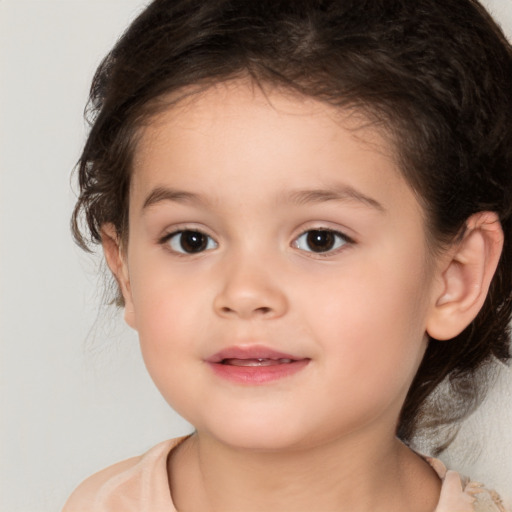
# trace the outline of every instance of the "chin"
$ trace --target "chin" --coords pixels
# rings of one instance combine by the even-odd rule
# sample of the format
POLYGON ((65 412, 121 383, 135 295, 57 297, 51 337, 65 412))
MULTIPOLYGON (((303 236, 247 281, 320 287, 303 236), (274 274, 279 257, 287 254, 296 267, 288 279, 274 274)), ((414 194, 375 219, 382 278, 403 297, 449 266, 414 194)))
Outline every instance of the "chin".
POLYGON ((284 421, 273 418, 266 421, 261 418, 249 417, 245 416, 229 421, 225 417, 223 422, 220 416, 219 421, 206 426, 197 428, 199 434, 204 431, 219 442, 239 450, 260 451, 266 451, 270 452, 291 450, 303 447, 311 441, 311 435, 307 433, 300 422, 294 421, 284 421))
POLYGON ((291 436, 283 435, 282 433, 270 432, 237 431, 239 432, 234 432, 227 436, 217 434, 216 439, 224 444, 236 449, 241 450, 257 452, 278 452, 290 450, 301 444, 291 436))

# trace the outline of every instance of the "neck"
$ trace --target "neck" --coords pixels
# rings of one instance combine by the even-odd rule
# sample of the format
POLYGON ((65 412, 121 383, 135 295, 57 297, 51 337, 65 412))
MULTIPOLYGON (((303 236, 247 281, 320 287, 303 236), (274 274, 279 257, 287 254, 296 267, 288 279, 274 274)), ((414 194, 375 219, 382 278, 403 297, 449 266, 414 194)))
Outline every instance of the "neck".
POLYGON ((310 448, 283 451, 251 451, 230 447, 205 434, 196 434, 180 446, 169 462, 170 483, 175 504, 178 510, 198 510, 212 512, 240 511, 265 512, 291 510, 297 512, 314 510, 364 512, 410 511, 427 512, 434 510, 439 493, 439 480, 428 465, 393 436, 387 436, 388 442, 381 439, 371 444, 357 439, 337 439, 323 445, 310 448))

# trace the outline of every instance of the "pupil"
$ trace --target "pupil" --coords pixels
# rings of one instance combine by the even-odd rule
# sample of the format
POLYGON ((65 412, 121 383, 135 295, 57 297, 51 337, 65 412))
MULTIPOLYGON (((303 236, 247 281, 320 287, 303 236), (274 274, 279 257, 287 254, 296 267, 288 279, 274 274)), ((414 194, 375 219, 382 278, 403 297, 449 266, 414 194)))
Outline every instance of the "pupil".
POLYGON ((308 245, 312 251, 317 252, 324 252, 329 250, 333 247, 335 242, 335 238, 334 234, 330 231, 313 230, 308 233, 307 237, 307 241, 308 245))
POLYGON ((183 231, 180 242, 182 248, 185 252, 192 253, 199 252, 205 249, 207 244, 207 240, 206 236, 201 233, 192 231, 183 231))

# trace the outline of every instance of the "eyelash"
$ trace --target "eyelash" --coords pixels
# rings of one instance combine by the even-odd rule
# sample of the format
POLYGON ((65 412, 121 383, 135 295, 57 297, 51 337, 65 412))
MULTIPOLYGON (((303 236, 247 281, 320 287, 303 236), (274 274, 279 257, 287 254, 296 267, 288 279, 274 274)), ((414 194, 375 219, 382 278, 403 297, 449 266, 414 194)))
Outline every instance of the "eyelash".
MULTIPOLYGON (((292 246, 300 250, 314 255, 320 257, 328 257, 338 253, 347 245, 356 243, 350 237, 339 231, 327 228, 319 228, 306 230, 293 240, 292 246), (314 236, 323 237, 328 236, 328 242, 334 245, 326 250, 316 250, 311 247, 312 240, 307 238, 314 236), (310 250, 301 247, 301 240, 305 237, 310 250)), ((210 250, 216 249, 219 245, 212 237, 201 231, 196 229, 180 229, 165 235, 157 242, 162 245, 166 245, 170 251, 180 257, 197 254, 210 250), (202 244, 197 247, 198 250, 187 251, 182 244, 187 241, 180 237, 187 233, 192 237, 188 242, 194 242, 194 238, 202 237, 202 244), (174 239, 178 240, 179 247, 174 247, 170 244, 174 239)))
MULTIPOLYGON (((170 251, 179 256, 184 256, 198 254, 203 252, 207 250, 211 250, 219 246, 212 237, 201 231, 196 229, 181 229, 165 235, 159 240, 159 244, 163 245, 167 245, 170 251), (183 235, 188 232, 191 235, 199 235, 204 238, 206 238, 206 246, 196 251, 192 251, 180 250, 174 247, 172 247, 171 243, 175 238, 177 239, 180 237, 177 235, 183 235), (212 241, 215 247, 209 247, 212 241)), ((182 249, 184 249, 183 244, 183 238, 178 242, 182 249)))
MULTIPOLYGON (((294 241, 293 246, 298 249, 312 254, 319 257, 328 257, 336 254, 343 250, 346 245, 355 244, 354 240, 343 233, 339 231, 328 228, 314 228, 303 231, 294 241), (332 242, 334 246, 324 251, 322 250, 319 251, 302 249, 299 245, 302 238, 306 237, 306 239, 316 233, 318 237, 321 233, 323 237, 326 233, 329 237, 333 237, 332 242)), ((309 240, 305 243, 311 242, 313 240, 309 240)))

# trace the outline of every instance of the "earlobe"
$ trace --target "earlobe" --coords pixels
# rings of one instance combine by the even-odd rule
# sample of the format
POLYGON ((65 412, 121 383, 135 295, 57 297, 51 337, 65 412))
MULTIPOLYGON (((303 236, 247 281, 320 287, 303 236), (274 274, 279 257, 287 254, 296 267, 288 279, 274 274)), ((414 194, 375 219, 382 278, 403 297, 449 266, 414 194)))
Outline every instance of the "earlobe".
POLYGON ((448 260, 440 271, 441 287, 427 322, 427 333, 433 338, 440 340, 450 339, 461 333, 474 319, 482 307, 486 298, 492 278, 497 268, 503 245, 503 232, 497 215, 492 212, 480 212, 470 217, 466 223, 466 230, 461 240, 454 244, 448 253, 448 260))
POLYGON ((125 253, 121 244, 116 230, 113 224, 108 223, 103 225, 101 229, 102 246, 107 264, 116 279, 124 300, 124 312, 125 320, 129 326, 135 329, 134 307, 132 297, 128 270, 125 253))

